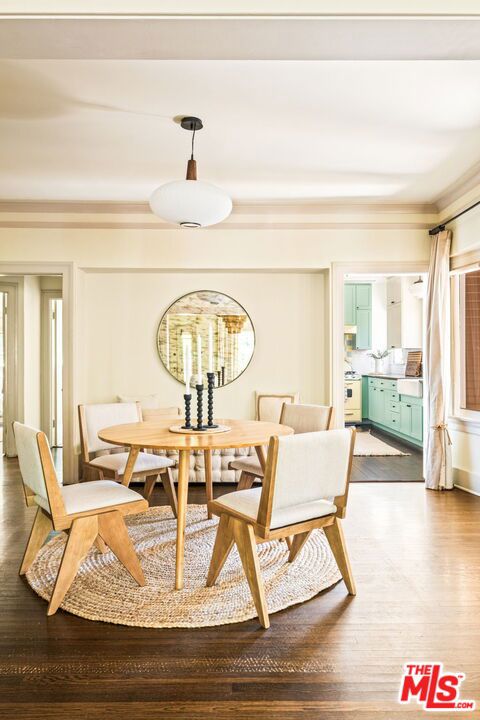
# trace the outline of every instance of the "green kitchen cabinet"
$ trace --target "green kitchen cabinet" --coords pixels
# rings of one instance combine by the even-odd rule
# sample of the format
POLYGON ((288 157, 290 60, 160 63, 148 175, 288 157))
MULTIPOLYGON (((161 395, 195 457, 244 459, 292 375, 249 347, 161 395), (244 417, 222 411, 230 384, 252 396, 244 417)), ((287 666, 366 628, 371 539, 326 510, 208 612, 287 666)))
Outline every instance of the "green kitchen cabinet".
POLYGON ((363 376, 362 379, 362 418, 369 418, 369 387, 368 380, 369 380, 368 376, 363 376))
POLYGON ((375 423, 384 424, 385 407, 383 390, 379 387, 374 387, 370 388, 369 399, 369 416, 375 423))
POLYGON ((372 288, 371 284, 356 284, 355 286, 356 290, 355 294, 356 298, 356 309, 366 309, 371 310, 371 300, 372 288))
POLYGON ((346 284, 344 287, 344 325, 356 325, 356 286, 353 284, 346 284))
POLYGON ((400 432, 408 436, 412 434, 412 406, 407 402, 402 401, 400 404, 400 432))
POLYGON ((363 350, 371 349, 371 309, 359 308, 358 306, 356 310, 357 316, 357 320, 356 349, 363 350))
POLYGON ((412 437, 419 441, 423 442, 423 409, 422 405, 414 404, 412 407, 412 414, 411 431, 412 437))
POLYGON ((396 380, 387 378, 363 377, 368 398, 363 414, 364 418, 369 420, 380 428, 416 445, 421 447, 423 440, 423 399, 398 394, 396 380))
POLYGON ((372 291, 371 284, 359 284, 347 283, 344 287, 344 321, 345 325, 353 325, 357 328, 355 349, 364 350, 371 349, 372 321, 372 316, 371 295, 372 291))

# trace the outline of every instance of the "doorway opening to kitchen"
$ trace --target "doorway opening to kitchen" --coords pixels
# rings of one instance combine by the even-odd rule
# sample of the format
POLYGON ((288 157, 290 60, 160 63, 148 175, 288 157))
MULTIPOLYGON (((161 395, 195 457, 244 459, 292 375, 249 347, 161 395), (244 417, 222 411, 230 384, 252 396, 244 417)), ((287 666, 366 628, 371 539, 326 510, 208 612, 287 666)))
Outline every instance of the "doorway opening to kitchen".
POLYGON ((345 273, 343 285, 344 330, 343 334, 344 410, 344 425, 354 425, 357 430, 352 478, 353 482, 423 482, 424 397, 423 376, 423 354, 425 327, 425 312, 424 301, 427 279, 426 273, 345 273))

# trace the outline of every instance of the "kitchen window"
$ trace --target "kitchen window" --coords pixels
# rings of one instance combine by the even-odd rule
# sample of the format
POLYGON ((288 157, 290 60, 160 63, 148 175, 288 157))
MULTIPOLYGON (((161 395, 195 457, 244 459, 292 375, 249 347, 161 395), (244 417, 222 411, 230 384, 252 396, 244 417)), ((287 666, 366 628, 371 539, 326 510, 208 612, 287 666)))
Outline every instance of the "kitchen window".
POLYGON ((454 362, 454 412, 456 416, 478 420, 480 416, 480 271, 478 265, 474 268, 460 273, 453 278, 453 302, 454 362))

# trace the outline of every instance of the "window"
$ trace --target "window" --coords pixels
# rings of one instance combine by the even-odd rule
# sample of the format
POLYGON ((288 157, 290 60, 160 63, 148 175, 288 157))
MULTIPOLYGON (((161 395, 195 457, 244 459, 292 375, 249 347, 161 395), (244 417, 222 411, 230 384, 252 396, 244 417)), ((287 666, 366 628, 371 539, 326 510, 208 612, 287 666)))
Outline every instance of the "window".
POLYGON ((480 411, 480 269, 460 276, 461 331, 462 353, 462 400, 461 407, 469 410, 480 411))
POLYGON ((474 267, 460 272, 452 277, 452 314, 453 348, 453 415, 466 419, 473 419, 478 420, 480 416, 480 270, 478 264, 474 267))

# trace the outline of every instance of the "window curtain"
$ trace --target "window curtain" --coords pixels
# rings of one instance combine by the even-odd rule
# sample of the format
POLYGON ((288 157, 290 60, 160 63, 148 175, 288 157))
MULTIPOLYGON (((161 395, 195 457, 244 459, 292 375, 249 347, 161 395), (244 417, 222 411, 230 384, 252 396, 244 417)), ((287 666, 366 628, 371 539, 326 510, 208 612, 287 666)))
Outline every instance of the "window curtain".
POLYGON ((451 442, 447 426, 449 402, 450 368, 450 288, 449 271, 451 236, 451 231, 442 231, 432 237, 432 242, 426 302, 425 380, 427 389, 425 459, 424 463, 426 487, 433 490, 453 489, 453 482, 451 458, 451 442))

